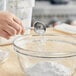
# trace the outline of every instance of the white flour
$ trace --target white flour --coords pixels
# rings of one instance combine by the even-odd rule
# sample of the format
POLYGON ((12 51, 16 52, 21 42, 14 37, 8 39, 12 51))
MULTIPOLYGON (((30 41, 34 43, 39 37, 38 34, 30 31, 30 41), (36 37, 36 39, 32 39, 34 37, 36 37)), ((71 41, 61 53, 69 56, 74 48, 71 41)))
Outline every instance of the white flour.
POLYGON ((42 62, 38 63, 27 69, 27 72, 28 76, 71 76, 71 70, 63 65, 57 63, 51 62, 42 62))
POLYGON ((9 56, 9 52, 8 51, 4 51, 0 50, 0 63, 4 62, 8 57, 9 56))

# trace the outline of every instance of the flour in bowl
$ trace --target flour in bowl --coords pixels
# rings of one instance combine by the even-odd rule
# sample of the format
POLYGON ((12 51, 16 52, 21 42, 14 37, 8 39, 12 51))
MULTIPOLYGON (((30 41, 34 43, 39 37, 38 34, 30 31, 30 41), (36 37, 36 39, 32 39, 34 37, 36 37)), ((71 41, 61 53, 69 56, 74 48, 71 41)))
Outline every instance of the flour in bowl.
POLYGON ((27 71, 28 76, 71 76, 71 70, 63 65, 53 62, 40 62, 36 64, 31 67, 28 68, 27 71))

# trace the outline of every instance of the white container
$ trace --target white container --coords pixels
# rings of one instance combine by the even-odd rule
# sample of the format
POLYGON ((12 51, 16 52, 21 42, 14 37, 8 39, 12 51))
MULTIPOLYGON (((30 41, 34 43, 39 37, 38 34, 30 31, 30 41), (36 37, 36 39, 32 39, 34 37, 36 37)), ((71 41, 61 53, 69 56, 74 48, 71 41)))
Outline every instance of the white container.
POLYGON ((32 15, 32 8, 33 8, 35 4, 35 0, 5 0, 5 2, 4 2, 6 6, 5 8, 4 6, 4 9, 7 8, 5 9, 13 13, 22 20, 25 30, 26 28, 26 33, 30 33, 29 32, 27 28, 31 27, 31 23, 32 15))

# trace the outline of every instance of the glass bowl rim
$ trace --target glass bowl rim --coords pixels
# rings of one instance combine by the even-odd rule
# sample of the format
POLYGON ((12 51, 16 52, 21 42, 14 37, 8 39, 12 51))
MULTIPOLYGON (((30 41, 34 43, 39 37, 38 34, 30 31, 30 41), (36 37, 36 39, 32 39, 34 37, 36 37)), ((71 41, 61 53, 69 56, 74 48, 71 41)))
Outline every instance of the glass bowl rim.
MULTIPOLYGON (((38 56, 38 55, 24 54, 24 53, 15 50, 18 53, 22 54, 22 55, 27 55, 27 56, 38 57, 38 58, 69 58, 69 57, 73 57, 76 56, 76 52, 64 53, 62 52, 62 53, 52 53, 50 54, 51 56, 38 56), (55 54, 55 56, 51 54, 55 54), (56 56, 56 55, 59 55, 59 56, 56 56), (60 55, 62 55, 61 57, 60 55)), ((13 46, 16 47, 18 49, 23 51, 26 51, 26 50, 29 51, 28 49, 24 49, 16 45, 15 42, 17 42, 16 40, 19 40, 20 39, 21 40, 21 39, 24 39, 26 36, 29 36, 29 35, 23 35, 23 36, 19 36, 19 37, 17 37, 13 40, 13 46), (22 38, 20 39, 20 38, 22 38)), ((64 37, 65 35, 49 35, 49 36, 61 36, 61 37, 64 37)), ((43 53, 43 52, 39 52, 39 51, 31 51, 32 53, 35 52, 35 53, 43 53)), ((30 36, 39 36, 39 35, 30 35, 30 36)), ((70 37, 75 39, 74 37, 70 37)), ((46 53, 45 51, 44 53, 46 53)), ((76 43, 75 43, 76 46, 76 43)), ((50 53, 50 52, 47 52, 50 53)), ((45 36, 45 35, 44 35, 45 36)), ((69 42, 70 42, 70 41, 69 42)))

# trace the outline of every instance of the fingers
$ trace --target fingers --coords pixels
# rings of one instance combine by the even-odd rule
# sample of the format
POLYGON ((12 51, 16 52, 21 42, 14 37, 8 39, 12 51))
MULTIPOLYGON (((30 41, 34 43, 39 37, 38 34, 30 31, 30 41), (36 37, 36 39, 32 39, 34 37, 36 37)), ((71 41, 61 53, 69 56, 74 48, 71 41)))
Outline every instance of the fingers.
POLYGON ((25 33, 25 29, 23 29, 21 33, 23 35, 25 33))
POLYGON ((16 35, 17 34, 17 30, 10 26, 6 24, 4 25, 6 26, 2 25, 2 27, 0 29, 0 36, 1 36, 8 39, 12 36, 16 35))
POLYGON ((13 20, 14 21, 22 26, 22 24, 21 20, 16 17, 14 17, 13 20))
POLYGON ((1 36, 7 39, 11 38, 10 37, 10 36, 7 32, 0 29, 0 33, 1 31, 0 36, 1 36))
POLYGON ((17 32, 16 34, 23 34, 24 32, 24 28, 19 24, 12 20, 8 21, 7 21, 9 26, 13 27, 17 32))
POLYGON ((13 18, 13 19, 16 23, 20 24, 21 28, 22 26, 22 30, 21 34, 24 34, 25 30, 23 26, 21 21, 19 21, 21 20, 16 17, 13 18))
POLYGON ((11 22, 13 23, 13 26, 12 27, 14 27, 17 30, 17 34, 24 34, 25 30, 24 30, 24 27, 13 21, 11 22), (15 27, 14 26, 15 26, 15 27))
POLYGON ((5 25, 5 27, 4 25, 2 29, 7 32, 10 36, 12 36, 16 35, 17 31, 12 27, 8 25, 5 25))
POLYGON ((11 37, 10 36, 16 35, 19 34, 24 34, 25 31, 23 26, 21 20, 19 20, 16 16, 11 13, 7 12, 0 12, 0 36, 7 38, 7 39, 11 37))

